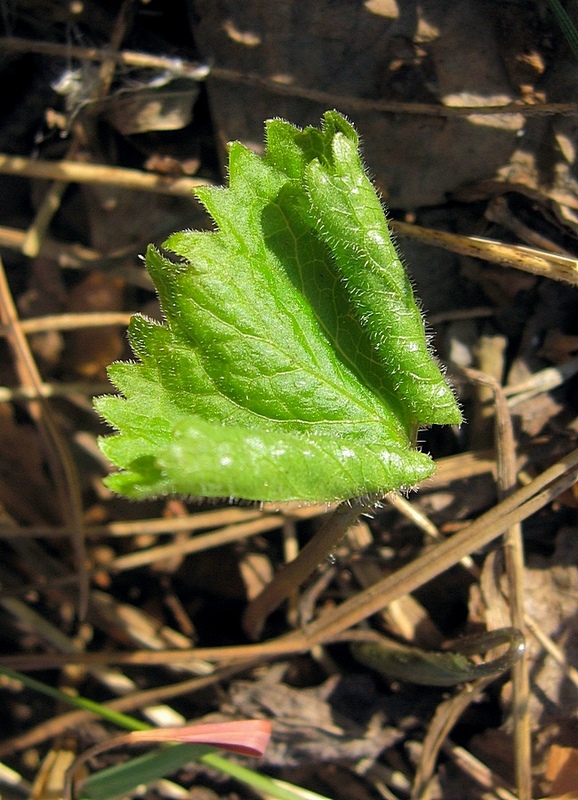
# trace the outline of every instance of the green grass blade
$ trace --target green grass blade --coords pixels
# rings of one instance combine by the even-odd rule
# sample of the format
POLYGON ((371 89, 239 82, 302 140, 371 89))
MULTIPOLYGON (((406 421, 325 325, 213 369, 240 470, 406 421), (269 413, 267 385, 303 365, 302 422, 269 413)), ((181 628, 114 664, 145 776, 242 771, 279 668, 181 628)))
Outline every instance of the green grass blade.
POLYGON ((302 794, 298 787, 292 788, 287 784, 280 786, 272 779, 246 767, 232 762, 211 749, 197 745, 179 744, 148 753, 124 763, 96 772, 84 781, 81 792, 81 797, 91 800, 110 800, 131 791, 138 785, 149 784, 174 772, 191 762, 199 761, 219 771, 269 797, 279 800, 302 800, 302 794))
POLYGON ((51 686, 24 674, 0 665, 0 673, 28 687, 76 708, 88 711, 111 723, 128 730, 147 730, 152 727, 148 724, 136 718, 113 710, 101 704, 84 697, 65 693, 51 686))

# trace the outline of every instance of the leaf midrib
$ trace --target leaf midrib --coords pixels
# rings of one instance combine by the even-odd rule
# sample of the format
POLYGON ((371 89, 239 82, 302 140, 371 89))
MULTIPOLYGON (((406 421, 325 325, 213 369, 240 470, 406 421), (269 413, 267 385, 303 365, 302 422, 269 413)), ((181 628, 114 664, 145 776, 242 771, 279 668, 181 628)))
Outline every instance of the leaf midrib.
MULTIPOLYGON (((324 377, 324 381, 333 391, 346 399, 349 403, 365 412, 369 417, 360 419, 320 420, 313 421, 303 420, 297 418, 279 419, 261 414, 243 405, 220 389, 215 383, 213 376, 208 371, 202 353, 202 346, 197 342, 198 362, 210 383, 214 388, 214 392, 241 410, 258 419, 279 424, 292 423, 308 426, 312 429, 317 425, 357 426, 377 426, 381 428, 386 424, 388 429, 392 427, 391 422, 387 417, 381 416, 367 404, 361 402, 342 386, 338 386, 324 377)), ((231 322, 222 318, 212 309, 206 307, 196 298, 192 297, 188 299, 203 312, 209 315, 239 336, 264 342, 275 349, 290 361, 295 361, 293 354, 286 352, 276 343, 264 337, 242 332, 231 322)), ((306 368, 301 364, 296 368, 313 378, 323 374, 320 365, 315 365, 319 368, 317 374, 312 367, 306 368)), ((361 386, 363 393, 374 399, 377 406, 380 399, 367 387, 361 386)), ((169 322, 169 328, 174 336, 182 342, 186 348, 187 344, 169 322)), ((354 379, 359 380, 356 374, 348 372, 354 379)), ((386 408, 382 402, 381 407, 386 408)))

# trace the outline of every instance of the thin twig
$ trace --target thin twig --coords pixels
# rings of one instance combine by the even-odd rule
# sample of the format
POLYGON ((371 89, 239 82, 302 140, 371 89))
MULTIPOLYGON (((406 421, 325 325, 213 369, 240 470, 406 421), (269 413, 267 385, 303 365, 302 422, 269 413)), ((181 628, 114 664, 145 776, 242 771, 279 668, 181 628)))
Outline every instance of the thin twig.
MULTIPOLYGON (((110 392, 112 386, 107 382, 94 382, 76 381, 78 382, 54 383, 41 383, 36 387, 0 387, 0 403, 13 402, 19 400, 32 400, 40 398, 63 397, 72 397, 76 395, 84 395, 91 396, 110 392)), ((65 535, 67 530, 63 530, 53 535, 65 535)), ((52 530, 59 530, 54 528, 52 530)))
POLYGON ((439 247, 450 251, 521 270, 537 275, 567 282, 573 285, 578 285, 578 260, 576 259, 521 245, 512 245, 481 237, 450 233, 444 231, 426 228, 404 222, 391 220, 389 223, 391 228, 396 234, 424 242, 432 246, 439 247))
POLYGON ((529 378, 517 384, 504 387, 503 391, 508 398, 508 408, 511 410, 521 403, 538 395, 551 391, 560 386, 578 373, 578 356, 555 366, 549 367, 532 374, 529 378))
POLYGON ((262 630, 266 618, 297 590, 300 585, 306 580, 323 560, 330 554, 363 511, 371 508, 365 503, 358 503, 354 501, 344 501, 328 517, 321 528, 305 546, 294 560, 284 566, 264 589, 247 607, 243 616, 243 627, 250 638, 254 640, 258 638, 262 630))
MULTIPOLYGON (((43 240, 39 255, 52 259, 63 269, 99 269, 108 270, 121 277, 129 284, 149 290, 153 289, 152 279, 145 269, 129 263, 134 257, 136 246, 124 247, 111 252, 105 255, 83 245, 58 242, 47 237, 43 240)), ((21 252, 27 232, 21 230, 0 225, 0 247, 21 252)))
POLYGON ((211 78, 231 83, 263 87, 279 95, 294 96, 319 102, 326 108, 337 107, 349 110, 376 111, 438 117, 462 117, 477 114, 487 115, 520 114, 527 117, 578 114, 578 103, 550 103, 530 104, 516 102, 505 105, 464 107, 427 103, 375 100, 331 93, 294 84, 285 83, 253 74, 216 66, 212 67, 178 58, 173 58, 132 51, 113 53, 103 49, 74 46, 14 37, 0 38, 0 48, 15 52, 31 52, 63 58, 96 61, 111 59, 121 65, 163 70, 172 73, 177 77, 187 77, 196 80, 211 78))
POLYGON ((489 768, 471 753, 464 748, 457 745, 446 738, 442 746, 443 750, 454 762, 458 766, 468 775, 485 789, 492 792, 500 800, 518 800, 507 787, 506 781, 489 768))
POLYGON ((479 680, 473 685, 468 684, 457 694, 442 702, 438 707, 429 725, 422 752, 412 788, 411 800, 422 800, 427 797, 427 792, 435 767, 435 763, 440 749, 456 722, 470 704, 479 698, 485 689, 495 678, 495 676, 479 680))
POLYGON ((56 668, 68 663, 161 664, 190 657, 219 662, 260 658, 267 659, 309 650, 314 645, 326 642, 380 610, 396 599, 414 590, 459 562, 463 556, 486 546, 510 527, 534 514, 557 497, 578 479, 578 450, 574 450, 525 486, 519 489, 451 538, 434 546, 409 564, 328 612, 304 629, 261 644, 206 648, 149 653, 101 652, 80 654, 66 657, 54 654, 2 656, 0 664, 17 669, 35 669, 56 668))
MULTIPOLYGON (((427 516, 420 509, 413 505, 404 497, 393 491, 386 496, 386 502, 394 508, 425 533, 430 538, 436 541, 442 540, 445 538, 427 516)), ((472 557, 468 555, 462 559, 461 563, 463 567, 472 573, 476 570, 472 557)))
POLYGON ((0 38, 0 49, 15 52, 35 53, 59 58, 98 62, 111 60, 120 65, 145 69, 155 69, 172 73, 176 77, 184 77, 198 80, 202 80, 207 76, 209 69, 206 65, 173 57, 160 56, 151 54, 126 50, 112 53, 108 49, 74 46, 68 43, 64 44, 13 37, 0 38))
POLYGON ((561 114, 578 115, 578 103, 547 103, 530 105, 523 102, 514 102, 506 105, 464 106, 451 106, 438 103, 425 103, 367 99, 343 94, 335 94, 302 86, 294 83, 284 83, 263 77, 259 75, 215 66, 210 71, 207 78, 241 85, 258 86, 282 96, 293 96, 318 102, 326 108, 336 107, 348 111, 374 111, 386 113, 403 114, 442 118, 462 118, 474 115, 495 116, 518 114, 529 117, 561 114))
POLYGON ((181 542, 165 545, 161 545, 144 550, 120 556, 112 560, 110 564, 104 565, 104 569, 116 572, 139 568, 157 562, 179 556, 189 555, 222 546, 229 543, 242 540, 252 536, 283 527, 283 517, 261 517, 247 522, 231 525, 214 532, 194 537, 181 542))
POLYGON ((191 178, 187 177, 171 178, 138 170, 104 165, 83 163, 67 160, 48 162, 0 153, 0 173, 68 182, 113 185, 120 188, 188 197, 192 200, 195 189, 200 186, 212 186, 215 182, 199 178, 191 178))
MULTIPOLYGON (((506 397, 499 382, 494 378, 480 371, 464 368, 463 371, 469 379, 488 388, 493 393, 495 410, 494 431, 497 459, 497 474, 498 498, 503 499, 512 493, 517 483, 516 450, 513 428, 506 397)), ((513 689, 513 715, 514 723, 516 783, 520 800, 531 800, 531 733, 529 711, 529 696, 530 692, 527 653, 524 652, 512 669, 513 689)), ((504 548, 512 624, 521 631, 525 632, 524 611, 524 558, 521 525, 517 523, 506 530, 504 537, 504 548)))
POLYGON ((528 629, 550 656, 554 659, 565 675, 574 685, 578 690, 578 669, 569 664, 563 652, 557 644, 545 633, 537 622, 526 612, 525 617, 525 623, 528 629))
MULTIPOLYGON (((107 327, 112 325, 127 326, 135 312, 102 312, 71 313, 48 315, 42 317, 25 319, 20 322, 20 327, 23 333, 29 334, 57 330, 73 330, 87 328, 107 327)), ((6 329, 0 327, 0 335, 6 335, 6 329)))
MULTIPOLYGON (((103 525, 86 526, 86 536, 94 538, 109 537, 126 537, 138 535, 154 536, 181 531, 195 531, 239 523, 244 523, 264 518, 261 509, 236 507, 196 513, 186 516, 171 518, 156 518, 109 522, 103 525)), ((70 535, 67 528, 42 526, 14 527, 0 526, 0 538, 36 537, 59 537, 70 535)), ((267 513, 266 517, 271 523, 270 531, 283 526, 285 518, 293 518, 297 520, 304 520, 327 513, 326 505, 312 505, 297 509, 286 509, 282 514, 275 511, 267 513)))

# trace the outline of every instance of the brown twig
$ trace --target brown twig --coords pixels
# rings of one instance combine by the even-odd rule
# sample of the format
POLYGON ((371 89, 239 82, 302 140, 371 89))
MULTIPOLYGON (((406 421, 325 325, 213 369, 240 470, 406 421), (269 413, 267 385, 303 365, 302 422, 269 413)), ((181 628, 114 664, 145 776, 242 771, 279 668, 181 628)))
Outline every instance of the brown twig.
POLYGON ((443 750, 454 762, 458 766, 480 785, 485 789, 492 792, 500 800, 518 800, 507 787, 507 782, 464 748, 456 745, 446 738, 442 746, 443 750))
POLYGON ((330 554, 363 511, 371 508, 365 503, 358 503, 354 501, 347 501, 340 504, 328 517, 321 528, 306 545, 295 559, 284 566, 274 578, 247 607, 243 616, 243 627, 249 637, 254 640, 258 638, 262 630, 266 618, 297 590, 300 585, 308 578, 322 561, 330 554))
MULTIPOLYGON (((471 380, 488 388, 493 395, 495 412, 494 427, 495 444, 497 456, 497 475, 498 497, 503 499, 511 495, 517 483, 516 450, 512 421, 506 397, 499 382, 494 378, 481 371, 463 368, 462 372, 471 380)), ((513 705, 514 732, 516 760, 516 782, 520 800, 531 800, 531 737, 529 711, 529 681, 527 653, 523 654, 512 670, 514 700, 513 705)), ((521 525, 517 522, 506 530, 504 536, 504 547, 512 623, 518 630, 525 631, 524 612, 524 558, 521 525)))
POLYGON ((175 75, 200 80, 210 78, 231 83, 260 86, 279 95, 294 96, 319 102, 325 107, 338 107, 349 110, 376 111, 438 117, 462 117, 476 114, 487 115, 520 114, 527 117, 578 114, 578 104, 573 102, 528 104, 520 102, 503 105, 462 107, 458 106, 445 106, 441 104, 375 100, 331 93, 294 84, 289 84, 248 73, 216 66, 212 67, 178 58, 171 58, 133 51, 111 53, 107 50, 12 37, 0 38, 0 48, 14 52, 28 52, 63 58, 73 58, 98 62, 110 59, 121 65, 170 71, 175 75))
POLYGON ((121 52, 110 52, 110 50, 91 47, 83 47, 66 44, 13 37, 0 38, 0 49, 12 52, 36 53, 42 55, 46 55, 58 58, 97 62, 112 61, 116 64, 131 67, 167 71, 178 77, 185 77, 200 80, 205 78, 209 69, 206 65, 188 61, 179 58, 159 56, 146 53, 125 50, 121 52))
MULTIPOLYGON (((114 273, 130 284, 149 290, 153 289, 152 279, 146 270, 125 262, 134 256, 135 249, 133 245, 112 252, 105 255, 83 245, 55 241, 46 237, 42 242, 39 255, 52 259, 63 269, 83 269, 114 268, 114 273)), ((0 246, 12 250, 21 251, 26 235, 24 231, 0 225, 0 246)))
POLYGON ((124 652, 88 653, 64 657, 58 654, 25 655, 5 656, 0 659, 0 664, 16 669, 35 669, 56 668, 67 663, 100 664, 106 663, 155 665, 191 657, 220 662, 275 658, 293 653, 308 651, 314 645, 327 642, 383 608, 396 599, 412 591, 456 564, 466 555, 486 546, 513 525, 529 517, 551 502, 578 479, 578 450, 574 450, 525 486, 519 489, 451 538, 435 545, 412 562, 326 613, 304 629, 261 644, 165 651, 128 653, 124 652))
MULTIPOLYGON (((91 396, 110 392, 110 383, 102 381, 96 382, 75 381, 77 382, 44 382, 35 387, 30 386, 8 387, 0 387, 0 403, 12 402, 20 400, 34 400, 39 398, 66 397, 85 395, 91 396)), ((52 527, 53 532, 46 535, 66 535, 68 529, 61 530, 52 527)), ((18 528, 25 536, 27 529, 18 528)), ((3 535, 0 531, 0 539, 3 535)), ((17 530, 13 528, 9 530, 17 530)))
MULTIPOLYGON (((282 527, 286 518, 304 520, 327 513, 326 506, 313 505, 297 509, 288 509, 284 511, 284 516, 276 512, 263 514, 260 509, 239 507, 207 511, 174 518, 156 518, 109 522, 103 525, 86 526, 86 536, 95 538, 106 537, 127 537, 139 534, 153 536, 182 531, 197 531, 264 519, 269 519, 270 525, 266 530, 274 530, 282 527)), ((64 527, 30 526, 25 528, 16 526, 12 527, 0 527, 0 538, 37 537, 58 537, 69 535, 69 531, 64 527)))
POLYGON ((417 768, 411 795, 411 800, 421 800, 427 796, 427 790, 432 777, 439 752, 456 722, 470 704, 478 699, 486 688, 495 678, 495 676, 480 680, 473 684, 466 685, 458 694, 454 695, 440 704, 429 724, 427 734, 423 744, 422 754, 417 768))
MULTIPOLYGON (((103 312, 74 313, 47 315, 42 317, 25 319, 20 321, 20 328, 23 333, 27 334, 59 330, 71 330, 104 327, 115 325, 126 327, 130 321, 135 312, 103 312)), ((0 327, 0 335, 5 335, 7 330, 0 327)))
POLYGON ((120 188, 188 197, 192 200, 195 187, 213 185, 215 182, 199 178, 180 177, 174 179, 133 169, 123 168, 106 165, 82 163, 69 160, 53 161, 43 161, 0 153, 0 174, 7 174, 58 181, 107 185, 113 185, 120 188))
POLYGON ((573 258, 521 245, 512 245, 481 237, 450 233, 444 231, 426 228, 404 222, 391 220, 389 225, 396 234, 420 241, 435 247, 440 247, 447 250, 527 272, 537 275, 578 285, 578 260, 573 258))

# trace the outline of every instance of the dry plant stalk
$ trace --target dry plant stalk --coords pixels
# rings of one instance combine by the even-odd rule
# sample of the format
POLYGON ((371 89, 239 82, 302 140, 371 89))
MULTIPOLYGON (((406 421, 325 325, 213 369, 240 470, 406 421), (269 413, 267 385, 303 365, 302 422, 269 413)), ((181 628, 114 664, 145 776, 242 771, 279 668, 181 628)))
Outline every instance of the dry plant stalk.
POLYGON ((302 630, 260 644, 178 650, 168 650, 151 653, 139 651, 132 653, 118 652, 76 654, 69 656, 54 654, 4 656, 0 663, 15 669, 31 670, 60 667, 68 663, 93 664, 162 664, 193 657, 221 663, 245 661, 261 658, 267 660, 293 653, 305 652, 315 645, 329 642, 363 620, 384 608, 394 600, 413 591, 459 562, 465 556, 486 546, 500 536, 511 526, 526 519, 547 505, 578 480, 578 449, 566 455, 526 485, 517 490, 452 537, 436 545, 409 564, 329 611, 302 630))

